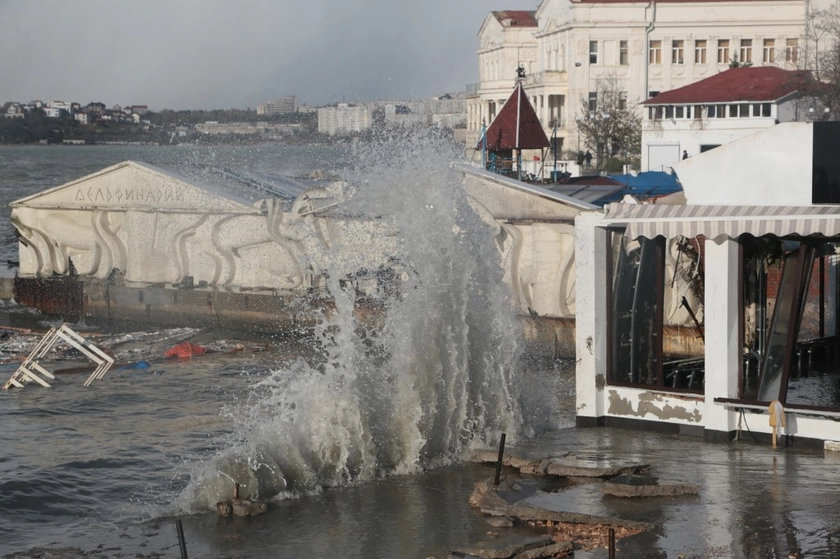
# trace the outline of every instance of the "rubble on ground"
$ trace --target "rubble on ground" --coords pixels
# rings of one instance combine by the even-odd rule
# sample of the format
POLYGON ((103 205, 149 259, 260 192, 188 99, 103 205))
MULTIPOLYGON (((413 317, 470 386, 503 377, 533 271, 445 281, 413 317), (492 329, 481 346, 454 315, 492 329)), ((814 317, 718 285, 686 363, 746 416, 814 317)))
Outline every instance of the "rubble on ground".
MULTIPOLYGON (((488 524, 498 530, 487 533, 492 536, 488 541, 453 549, 449 557, 515 558, 546 557, 567 557, 575 550, 585 551, 609 547, 611 531, 615 541, 654 529, 654 524, 640 520, 630 509, 601 504, 601 500, 614 497, 642 497, 655 496, 665 498, 699 493, 699 486, 678 481, 662 480, 650 474, 650 464, 619 462, 568 452, 548 457, 537 458, 503 451, 502 465, 517 472, 500 480, 488 479, 477 482, 469 500, 470 505, 488 517, 488 524), (516 535, 512 530, 517 526, 546 531, 544 537, 516 535), (625 511, 616 517, 615 511, 625 511)), ((496 451, 486 450, 473 453, 471 461, 495 465, 500 457, 496 451)))

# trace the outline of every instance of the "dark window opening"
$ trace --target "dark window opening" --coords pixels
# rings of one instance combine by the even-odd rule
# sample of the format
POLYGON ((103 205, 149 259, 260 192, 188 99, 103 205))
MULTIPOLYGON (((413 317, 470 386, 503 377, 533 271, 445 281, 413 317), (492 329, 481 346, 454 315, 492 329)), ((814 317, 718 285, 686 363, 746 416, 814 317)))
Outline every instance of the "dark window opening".
POLYGON ((739 385, 741 398, 745 400, 767 402, 778 400, 784 405, 833 410, 840 408, 840 365, 836 358, 840 345, 837 335, 837 309, 830 309, 828 292, 831 275, 827 267, 828 256, 835 253, 837 245, 812 239, 782 240, 772 237, 759 238, 745 237, 741 239, 743 259, 743 298, 744 366, 739 385))
POLYGON ((702 269, 698 239, 675 238, 667 241, 663 238, 627 240, 620 232, 614 232, 612 245, 609 335, 609 380, 610 384, 652 387, 667 390, 702 392, 704 387, 704 374, 702 340, 694 354, 680 354, 681 348, 668 342, 689 331, 696 331, 702 337, 702 269))

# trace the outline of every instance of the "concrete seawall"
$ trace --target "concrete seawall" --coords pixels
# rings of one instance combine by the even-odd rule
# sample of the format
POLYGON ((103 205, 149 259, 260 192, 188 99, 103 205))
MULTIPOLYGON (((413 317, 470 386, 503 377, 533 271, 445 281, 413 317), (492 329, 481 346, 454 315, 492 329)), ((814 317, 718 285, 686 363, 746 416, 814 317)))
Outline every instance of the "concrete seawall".
MULTIPOLYGON (((139 287, 126 286, 105 280, 56 276, 43 278, 0 278, 0 298, 37 309, 45 316, 72 322, 84 321, 109 330, 137 330, 165 327, 206 327, 272 334, 304 335, 310 332, 318 320, 334 312, 334 305, 327 295, 317 292, 305 295, 267 291, 230 292, 204 288, 187 288, 163 284, 139 287)), ((536 356, 551 358, 575 356, 575 319, 526 315, 519 315, 518 320, 526 353, 536 356)), ((665 354, 684 357, 703 355, 704 347, 702 337, 696 328, 666 327, 663 336, 665 354)), ((383 309, 376 301, 361 299, 355 309, 357 319, 363 324, 376 325, 381 320, 383 309)))

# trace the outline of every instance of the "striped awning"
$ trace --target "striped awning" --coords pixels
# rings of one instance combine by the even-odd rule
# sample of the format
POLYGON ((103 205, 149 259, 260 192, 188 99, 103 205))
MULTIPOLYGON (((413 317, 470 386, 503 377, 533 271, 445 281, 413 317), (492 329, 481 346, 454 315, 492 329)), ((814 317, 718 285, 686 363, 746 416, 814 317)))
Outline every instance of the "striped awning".
POLYGON ((693 237, 702 235, 711 239, 723 236, 735 238, 745 233, 758 237, 765 235, 786 236, 791 235, 806 236, 817 235, 829 237, 840 236, 840 206, 725 206, 611 203, 606 206, 605 220, 615 226, 626 226, 625 236, 634 239, 638 237, 652 238, 661 235, 667 238, 678 236, 693 237))

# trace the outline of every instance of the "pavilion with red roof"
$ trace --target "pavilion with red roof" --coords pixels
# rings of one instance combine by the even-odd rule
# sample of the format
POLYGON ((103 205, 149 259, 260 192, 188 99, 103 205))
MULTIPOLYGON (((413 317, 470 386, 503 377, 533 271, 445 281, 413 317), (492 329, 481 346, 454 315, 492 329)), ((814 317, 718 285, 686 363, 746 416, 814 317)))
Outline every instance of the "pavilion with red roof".
POLYGON ((486 152, 485 167, 492 171, 504 174, 516 173, 520 176, 522 150, 542 150, 548 148, 550 144, 537 115, 522 87, 521 83, 518 81, 511 95, 480 138, 478 148, 486 152), (514 152, 516 152, 516 165, 514 166, 514 152))

